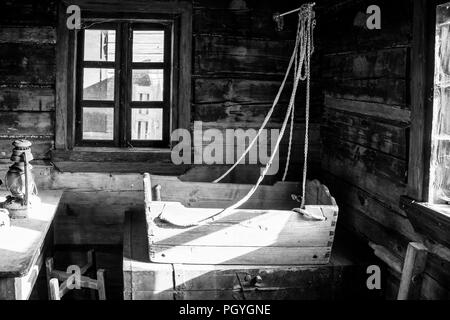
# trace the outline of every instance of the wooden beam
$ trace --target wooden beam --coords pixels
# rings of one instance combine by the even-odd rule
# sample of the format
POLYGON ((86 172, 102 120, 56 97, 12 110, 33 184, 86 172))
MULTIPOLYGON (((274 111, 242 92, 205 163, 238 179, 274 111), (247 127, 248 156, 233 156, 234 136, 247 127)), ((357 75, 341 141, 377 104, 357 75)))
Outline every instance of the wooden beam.
POLYGON ((401 274, 402 270, 402 264, 401 260, 392 254, 391 253, 388 249, 383 246, 375 244, 371 242, 370 241, 369 246, 374 250, 374 254, 380 259, 384 262, 392 269, 399 274, 401 274))
POLYGON ((56 106, 55 145, 56 149, 67 149, 67 114, 68 90, 67 86, 69 54, 68 55, 69 45, 69 32, 66 26, 66 22, 65 11, 66 7, 61 1, 58 6, 58 18, 56 50, 56 99, 56 106))
POLYGON ((425 270, 427 258, 427 249, 423 244, 419 243, 413 242, 409 243, 403 267, 401 281, 397 299, 402 300, 418 299, 420 298, 422 283, 422 274, 425 270))
POLYGON ((407 195, 419 201, 425 200, 424 181, 425 172, 426 168, 425 163, 425 154, 426 114, 427 84, 427 16, 427 7, 426 0, 414 0, 413 19, 413 34, 411 54, 411 81, 410 85, 411 99, 411 127, 410 138, 408 182, 407 191, 407 195))

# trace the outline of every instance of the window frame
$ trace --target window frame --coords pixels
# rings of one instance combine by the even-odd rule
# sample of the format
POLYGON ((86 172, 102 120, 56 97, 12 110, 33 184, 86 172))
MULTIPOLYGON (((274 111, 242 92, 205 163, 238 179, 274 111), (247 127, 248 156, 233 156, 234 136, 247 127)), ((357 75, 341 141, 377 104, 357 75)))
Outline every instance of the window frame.
POLYGON ((450 246, 450 217, 448 213, 450 205, 437 205, 428 203, 431 155, 434 95, 436 9, 438 5, 446 3, 450 0, 414 0, 413 29, 413 39, 411 49, 411 81, 410 85, 411 99, 411 120, 409 150, 407 195, 400 198, 400 206, 406 213, 415 230, 439 243, 450 246))
POLYGON ((411 121, 409 145, 408 179, 407 190, 407 195, 411 198, 423 202, 428 202, 429 190, 430 168, 431 148, 432 140, 434 84, 434 66, 436 7, 441 4, 449 2, 450 0, 414 0, 413 29, 413 36, 411 50, 411 81, 410 85, 411 99, 411 121))
MULTIPOLYGON (((75 132, 76 118, 76 64, 78 34, 77 30, 69 30, 66 26, 66 20, 69 15, 66 12, 68 5, 80 5, 82 18, 117 19, 129 20, 133 22, 144 22, 149 23, 165 19, 173 21, 173 62, 171 70, 171 84, 172 89, 169 132, 177 128, 190 129, 192 38, 192 3, 185 1, 171 1, 167 2, 151 1, 142 2, 137 0, 124 2, 119 0, 112 0, 107 3, 93 0, 88 1, 82 0, 62 0, 58 6, 58 16, 56 54, 56 111, 55 150, 52 150, 52 158, 84 160, 73 154, 80 150, 86 151, 86 147, 76 147, 76 136, 75 132)), ((147 148, 138 145, 134 148, 127 146, 135 151, 142 151, 142 153, 148 153, 149 161, 154 158, 154 152, 160 150, 165 152, 171 148, 170 144, 162 148, 155 147, 147 148)), ((128 149, 124 148, 110 147, 115 153, 123 151, 122 160, 127 161, 133 161, 133 156, 128 155, 128 149)), ((92 152, 105 153, 105 148, 92 147, 92 152)), ((138 159, 143 159, 141 154, 138 159)))
POLYGON ((105 19, 89 19, 88 21, 96 24, 91 27, 78 31, 78 47, 76 83, 76 111, 75 146, 83 147, 88 146, 111 147, 126 147, 167 148, 170 144, 170 118, 172 107, 172 94, 171 90, 172 74, 172 55, 173 21, 165 19, 149 22, 122 20, 109 21, 105 19), (164 30, 164 62, 132 62, 133 33, 134 30, 164 30), (83 80, 84 68, 114 68, 114 101, 83 100, 83 80), (113 140, 95 140, 83 139, 83 118, 82 114, 85 107, 114 108, 114 133, 113 140), (164 78, 163 101, 149 101, 141 102, 132 100, 132 72, 139 69, 162 69, 164 78), (114 62, 98 61, 84 61, 84 38, 86 29, 95 30, 116 30, 116 49, 114 62), (132 108, 149 109, 163 109, 163 135, 162 140, 132 140, 132 112, 132 108))

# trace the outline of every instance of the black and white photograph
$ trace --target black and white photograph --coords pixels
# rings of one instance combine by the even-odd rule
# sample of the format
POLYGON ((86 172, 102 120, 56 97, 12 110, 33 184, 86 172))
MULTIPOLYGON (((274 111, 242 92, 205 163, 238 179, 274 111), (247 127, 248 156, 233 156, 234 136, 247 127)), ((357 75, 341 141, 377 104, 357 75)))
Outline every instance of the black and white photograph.
MULTIPOLYGON (((275 318, 282 308, 300 309, 305 302, 379 303, 397 300, 450 300, 450 0, 0 0, 0 307, 9 300, 30 300, 34 307, 45 303, 49 309, 70 302, 73 308, 86 302, 107 310, 105 299, 125 308, 135 300, 147 300, 145 309, 166 312, 165 319, 275 318)), ((16 303, 14 309, 27 309, 16 303)), ((328 309, 316 304, 315 310, 328 309)))

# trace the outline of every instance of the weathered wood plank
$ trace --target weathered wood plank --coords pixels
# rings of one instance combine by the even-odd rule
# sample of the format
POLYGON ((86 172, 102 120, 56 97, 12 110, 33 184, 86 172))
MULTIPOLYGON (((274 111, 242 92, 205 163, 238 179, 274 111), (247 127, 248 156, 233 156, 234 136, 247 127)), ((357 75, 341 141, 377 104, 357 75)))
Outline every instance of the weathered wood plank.
POLYGON ((345 204, 340 204, 340 212, 339 223, 345 224, 345 226, 354 232, 362 239, 366 241, 371 241, 376 244, 381 245, 389 249, 390 252, 396 256, 402 261, 406 253, 406 248, 409 241, 400 235, 394 230, 388 229, 381 224, 373 220, 362 212, 351 207, 345 204))
POLYGON ((434 278, 425 274, 423 278, 422 285, 421 294, 421 298, 427 300, 448 300, 450 297, 450 290, 440 285, 439 281, 438 283, 434 278))
POLYGON ((420 295, 422 283, 422 279, 418 279, 418 277, 421 277, 426 265, 427 257, 427 249, 423 244, 419 243, 411 242, 408 246, 403 266, 400 286, 397 299, 402 300, 418 299, 420 295))
POLYGON ((335 109, 343 111, 357 113, 378 118, 395 121, 407 123, 411 122, 411 114, 410 110, 396 106, 370 102, 350 100, 344 99, 339 99, 332 97, 328 95, 325 95, 324 105, 329 108, 335 109))
MULTIPOLYGON (((194 104, 192 107, 193 119, 195 121, 212 122, 227 122, 230 126, 239 127, 233 123, 239 123, 243 122, 248 123, 255 123, 255 126, 260 126, 272 105, 267 103, 263 104, 253 104, 226 102, 223 103, 194 104)), ((317 121, 320 117, 321 113, 322 95, 317 95, 311 98, 311 108, 310 113, 312 121, 317 121)), ((277 105, 267 126, 270 127, 274 123, 282 123, 284 119, 287 107, 286 103, 277 105)), ((299 99, 296 105, 295 120, 296 123, 305 123, 305 115, 304 111, 305 107, 304 100, 299 99)))
POLYGON ((329 80, 324 83, 325 88, 324 91, 325 95, 338 99, 343 99, 360 101, 376 103, 399 106, 405 106, 407 103, 407 96, 406 81, 402 79, 372 79, 368 80, 329 80))
POLYGON ((253 39, 243 39, 230 37, 216 36, 207 36, 199 35, 194 37, 195 53, 195 57, 194 74, 231 74, 256 73, 270 75, 274 74, 281 75, 285 74, 293 47, 293 41, 276 41, 253 39))
POLYGON ((342 79, 363 79, 387 77, 388 78, 404 78, 407 76, 408 56, 408 48, 391 48, 393 49, 378 50, 365 52, 337 54, 327 54, 323 56, 321 63, 322 77, 327 78, 342 79))
POLYGON ((322 135, 334 136, 346 141, 353 142, 372 149, 375 149, 401 159, 406 159, 407 139, 407 126, 403 124, 394 124, 383 121, 376 121, 368 117, 331 109, 324 110, 323 125, 320 130, 322 135))
POLYGON ((54 84, 55 76, 55 46, 47 44, 42 45, 28 44, 0 44, 0 71, 3 75, 0 80, 0 84, 17 84, 50 85, 54 84))
MULTIPOLYGON (((214 34, 273 39, 295 39, 295 24, 288 20, 282 31, 277 31, 274 25, 273 19, 269 11, 253 10, 230 10, 228 7, 224 8, 213 8, 209 6, 195 9, 193 19, 193 30, 195 34, 214 34)), ((258 8, 261 9, 259 5, 258 8)))
POLYGON ((0 111, 53 111, 55 108, 55 93, 54 89, 50 88, 22 87, 24 88, 9 88, 0 88, 0 111))
POLYGON ((48 44, 56 44, 56 35, 55 28, 51 27, 2 27, 0 30, 0 43, 25 43, 48 44))
MULTIPOLYGON (((280 87, 281 81, 253 80, 231 79, 196 79, 194 82, 194 103, 211 103, 229 101, 234 102, 263 103, 272 103, 280 87)), ((280 101, 287 101, 289 97, 287 93, 284 93, 281 97, 280 101)))
POLYGON ((5 25, 23 25, 27 26, 32 25, 46 25, 50 26, 54 25, 56 18, 56 0, 44 0, 40 1, 28 0, 21 0, 19 1, 2 1, 0 4, 0 21, 5 25))
POLYGON ((427 93, 429 85, 427 80, 435 75, 430 75, 434 71, 429 68, 430 60, 434 62, 429 53, 430 49, 434 51, 428 43, 428 21, 423 17, 427 17, 428 6, 426 0, 413 1, 413 6, 414 22, 412 27, 411 62, 411 79, 410 83, 411 101, 411 124, 410 147, 408 183, 407 191, 409 196, 414 198, 418 201, 423 201, 428 199, 428 190, 425 186, 426 176, 427 178, 425 159, 424 155, 430 134, 430 126, 426 125, 427 114, 432 114, 432 110, 428 110, 431 104, 428 100, 427 93))
POLYGON ((5 112, 0 112, 1 121, 0 124, 0 138, 4 139, 9 138, 13 139, 18 136, 54 136, 54 112, 13 112, 7 111, 5 112))
POLYGON ((335 154, 334 158, 351 161, 354 165, 370 174, 393 181, 395 183, 399 183, 404 184, 406 177, 406 165, 405 161, 372 149, 366 148, 354 143, 340 140, 335 137, 328 137, 326 136, 322 138, 323 143, 327 148, 327 152, 335 154))
POLYGON ((277 248, 273 247, 229 247, 223 246, 219 247, 213 246, 171 246, 155 245, 150 249, 151 261, 159 263, 165 263, 169 261, 172 263, 178 263, 201 264, 207 263, 218 264, 226 264, 275 265, 316 264, 327 264, 331 250, 329 247, 281 247, 277 248), (280 256, 280 252, 283 252, 283 256, 280 256), (189 256, 185 252, 190 252, 189 256))
POLYGON ((385 0, 381 0, 376 3, 382 10, 382 28, 379 30, 369 30, 366 26, 366 21, 368 17, 366 13, 367 8, 374 3, 368 0, 360 1, 347 1, 338 5, 326 7, 317 11, 317 15, 321 18, 317 28, 316 44, 326 53, 333 53, 353 51, 366 49, 371 50, 378 48, 390 48, 400 46, 409 46, 411 39, 412 4, 410 0, 391 1, 385 0))
POLYGON ((394 205, 398 203, 400 196, 404 194, 405 190, 405 184, 401 182, 405 179, 406 170, 405 161, 397 159, 381 153, 351 143, 339 141, 328 143, 324 142, 325 146, 322 156, 322 168, 330 172, 344 180, 380 198, 384 202, 394 205))
POLYGON ((15 136, 17 137, 12 137, 4 139, 0 139, 0 159, 6 159, 9 161, 13 149, 12 142, 17 139, 24 138, 32 142, 31 150, 35 160, 42 160, 50 158, 49 151, 54 147, 54 141, 53 137, 44 137, 22 136, 15 136))

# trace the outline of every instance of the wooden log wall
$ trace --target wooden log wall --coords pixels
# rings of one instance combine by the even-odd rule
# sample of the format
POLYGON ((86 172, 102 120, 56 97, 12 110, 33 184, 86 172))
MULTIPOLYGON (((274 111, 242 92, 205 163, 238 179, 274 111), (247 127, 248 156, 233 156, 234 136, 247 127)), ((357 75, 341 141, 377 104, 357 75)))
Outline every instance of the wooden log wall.
POLYGON ((27 138, 33 142, 33 152, 36 159, 48 159, 48 151, 54 146, 55 78, 55 52, 56 34, 55 27, 56 13, 55 1, 49 0, 39 1, 22 0, 18 1, 2 1, 0 5, 0 134, 0 159, 8 159, 12 148, 11 143, 15 138, 27 138))
MULTIPOLYGON (((277 31, 272 16, 274 12, 291 9, 294 5, 285 1, 275 4, 269 1, 258 2, 252 1, 215 1, 202 0, 194 2, 193 51, 194 60, 192 79, 193 83, 192 112, 193 121, 202 121, 204 129, 215 128, 222 130, 238 128, 258 130, 277 93, 288 64, 293 47, 297 20, 296 15, 286 18, 284 31, 277 31)), ((304 129, 305 117, 304 86, 301 86, 296 105, 296 121, 289 179, 298 180, 301 175, 301 167, 303 163, 304 129)), ((310 153, 311 171, 318 167, 320 150, 319 125, 322 99, 320 89, 313 83, 312 108, 312 124, 310 130, 310 153)), ((268 128, 280 128, 284 117, 292 83, 288 83, 285 92, 282 96, 268 128)), ((279 174, 283 172, 287 154, 288 137, 286 136, 280 148, 280 167, 279 174)))
MULTIPOLYGON (((399 207, 400 196, 405 194, 408 170, 409 131, 411 123, 410 80, 409 76, 412 33, 412 0, 391 1, 383 0, 373 1, 355 0, 324 7, 318 13, 318 38, 321 54, 321 80, 324 97, 323 103, 324 107, 321 130, 322 148, 322 176, 340 205, 339 227, 349 229, 365 241, 370 241, 384 246, 403 261, 409 241, 425 241, 422 237, 414 231, 405 213, 399 207), (365 27, 367 17, 365 13, 368 6, 373 4, 379 5, 381 9, 382 25, 381 30, 369 30, 365 27)), ((442 259, 449 251, 445 248, 446 254, 430 254, 423 283, 422 298, 447 298, 450 287, 450 272, 447 259, 442 259)), ((400 276, 392 270, 387 276, 387 297, 396 298, 400 276)))

